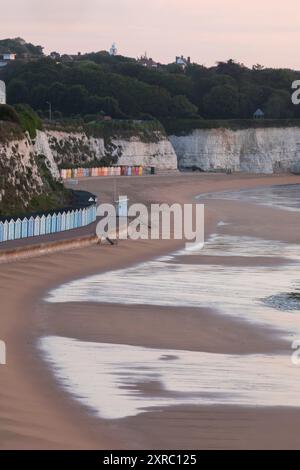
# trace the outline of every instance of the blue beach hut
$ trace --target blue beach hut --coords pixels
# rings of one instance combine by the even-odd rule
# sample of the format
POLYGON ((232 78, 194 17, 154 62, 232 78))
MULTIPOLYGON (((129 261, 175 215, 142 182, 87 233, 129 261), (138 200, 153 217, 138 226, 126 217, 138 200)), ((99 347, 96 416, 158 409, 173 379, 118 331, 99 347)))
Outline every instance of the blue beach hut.
POLYGON ((21 238, 27 238, 28 236, 28 219, 25 217, 26 218, 22 219, 21 226, 21 238))
POLYGON ((87 225, 87 211, 85 207, 82 211, 82 225, 85 226, 87 225))
POLYGON ((46 218, 46 234, 51 234, 51 230, 52 218, 50 214, 48 214, 48 216, 46 218))
POLYGON ((21 220, 22 219, 18 218, 15 223, 15 239, 20 239, 21 237, 21 226, 22 228, 21 220))
POLYGON ((70 212, 68 211, 66 215, 66 230, 69 230, 70 228, 70 212))
POLYGON ((57 230, 57 215, 54 213, 51 218, 51 233, 55 233, 57 230))
POLYGON ((40 220, 41 220, 39 216, 37 216, 36 218, 35 216, 34 225, 34 236, 39 236, 40 234, 40 220))
POLYGON ((61 231, 65 231, 66 229, 66 213, 64 212, 62 213, 61 226, 61 231))
POLYGON ((81 227, 82 225, 82 210, 81 208, 78 212, 78 227, 81 227))
POLYGON ((14 240, 15 228, 15 222, 12 218, 8 224, 8 240, 14 240))
POLYGON ((46 219, 45 215, 42 215, 40 219, 40 235, 45 235, 46 233, 46 219))
POLYGON ((0 223, 0 242, 3 242, 4 230, 4 225, 2 221, 0 223))
POLYGON ((57 229, 57 232, 60 232, 61 231, 61 227, 62 215, 63 214, 59 213, 57 215, 56 225, 57 229))
POLYGON ((31 216, 28 223, 28 237, 30 237, 34 236, 34 218, 31 216))
POLYGON ((78 209, 76 209, 74 215, 74 228, 78 228, 80 226, 78 225, 79 219, 79 213, 78 209))
POLYGON ((73 229, 74 228, 75 218, 75 213, 73 209, 70 213, 70 229, 73 229))
POLYGON ((6 219, 3 225, 3 241, 7 241, 8 239, 8 222, 6 219))

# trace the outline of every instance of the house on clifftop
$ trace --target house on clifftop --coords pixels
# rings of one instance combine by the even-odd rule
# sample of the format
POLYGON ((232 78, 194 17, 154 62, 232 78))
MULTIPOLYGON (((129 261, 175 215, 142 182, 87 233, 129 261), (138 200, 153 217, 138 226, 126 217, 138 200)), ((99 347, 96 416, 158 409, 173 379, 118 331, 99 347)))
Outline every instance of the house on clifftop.
POLYGON ((16 60, 16 54, 12 53, 3 53, 1 54, 0 55, 0 67, 4 67, 5 66, 10 62, 16 60))
POLYGON ((264 119, 265 115, 265 114, 260 108, 258 109, 257 109, 253 115, 253 118, 256 119, 264 119))

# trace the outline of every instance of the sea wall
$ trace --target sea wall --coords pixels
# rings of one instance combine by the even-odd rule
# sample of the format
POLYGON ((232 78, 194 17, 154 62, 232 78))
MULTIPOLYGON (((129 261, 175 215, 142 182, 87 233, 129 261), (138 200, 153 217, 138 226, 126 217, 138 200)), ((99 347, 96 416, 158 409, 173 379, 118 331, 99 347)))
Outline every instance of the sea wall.
POLYGON ((169 139, 173 146, 178 158, 179 169, 196 167, 205 171, 221 169, 229 169, 235 171, 240 171, 257 173, 296 172, 300 170, 300 128, 294 127, 278 128, 256 128, 239 130, 221 129, 197 129, 186 135, 170 135, 169 139))

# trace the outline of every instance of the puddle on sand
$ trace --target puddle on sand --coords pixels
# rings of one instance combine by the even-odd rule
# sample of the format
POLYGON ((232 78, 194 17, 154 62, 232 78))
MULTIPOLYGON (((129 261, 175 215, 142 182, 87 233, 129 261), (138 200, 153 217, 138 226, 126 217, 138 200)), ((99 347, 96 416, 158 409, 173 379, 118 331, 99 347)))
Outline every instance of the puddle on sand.
POLYGON ((299 311, 300 314, 300 293, 298 292, 293 292, 291 293, 284 293, 271 296, 263 300, 266 304, 277 309, 285 311, 299 311))

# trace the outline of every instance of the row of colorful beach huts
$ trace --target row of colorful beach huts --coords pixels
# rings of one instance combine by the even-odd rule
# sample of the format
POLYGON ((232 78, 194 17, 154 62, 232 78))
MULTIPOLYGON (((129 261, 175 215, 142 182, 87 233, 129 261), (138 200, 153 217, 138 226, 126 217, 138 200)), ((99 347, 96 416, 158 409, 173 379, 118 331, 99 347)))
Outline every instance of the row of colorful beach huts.
POLYGON ((110 176, 142 176, 144 171, 143 166, 112 166, 110 167, 105 167, 83 168, 61 169, 60 173, 63 180, 73 178, 91 177, 110 176))
POLYGON ((69 210, 46 215, 40 215, 15 219, 11 219, 0 221, 0 242, 2 242, 55 233, 82 227, 93 223, 96 219, 96 204, 87 207, 74 210, 69 210))

